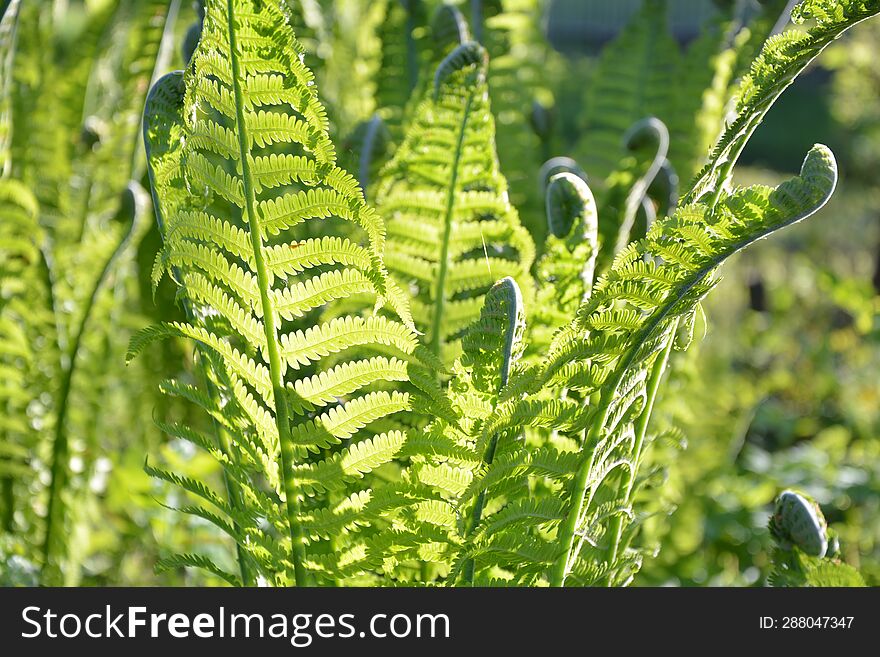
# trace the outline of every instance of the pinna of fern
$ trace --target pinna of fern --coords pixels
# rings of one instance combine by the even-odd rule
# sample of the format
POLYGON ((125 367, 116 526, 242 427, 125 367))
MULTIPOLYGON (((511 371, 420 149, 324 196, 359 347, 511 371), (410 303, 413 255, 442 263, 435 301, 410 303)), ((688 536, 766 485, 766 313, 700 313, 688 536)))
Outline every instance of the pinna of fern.
POLYGON ((154 200, 164 242, 153 273, 156 281, 168 272, 178 286, 190 320, 147 329, 132 340, 132 355, 162 336, 184 336, 196 341, 204 380, 198 384, 169 380, 163 388, 198 404, 214 421, 213 437, 178 423, 162 427, 167 433, 202 447, 220 463, 227 481, 226 494, 215 493, 205 483, 149 466, 148 472, 188 490, 200 503, 180 510, 212 521, 238 544, 240 574, 228 573, 202 555, 177 555, 163 564, 203 566, 232 583, 306 584, 338 578, 351 550, 358 551, 356 535, 371 531, 364 519, 351 516, 352 504, 364 504, 372 494, 352 483, 394 458, 408 441, 405 431, 394 429, 369 436, 360 429, 413 406, 412 394, 388 388, 394 381, 431 379, 416 376, 418 342, 406 299, 387 274, 381 257, 386 233, 381 217, 366 204, 356 180, 336 165, 325 113, 286 16, 277 2, 208 1, 201 39, 188 72, 170 74, 157 83, 146 106, 144 127, 154 200), (299 320, 352 295, 371 296, 376 312, 338 315, 302 330, 299 320), (322 237, 308 237, 309 225, 319 224, 322 237))
POLYGON ((502 176, 494 146, 494 121, 490 111, 486 79, 487 55, 481 45, 471 42, 459 46, 438 65, 432 88, 419 107, 405 139, 382 174, 377 190, 376 205, 388 222, 387 263, 393 277, 412 293, 414 314, 432 352, 449 365, 457 357, 460 333, 479 316, 483 296, 497 279, 511 275, 524 290, 524 297, 531 298, 532 288, 529 270, 534 258, 534 245, 508 198, 506 181, 502 176))

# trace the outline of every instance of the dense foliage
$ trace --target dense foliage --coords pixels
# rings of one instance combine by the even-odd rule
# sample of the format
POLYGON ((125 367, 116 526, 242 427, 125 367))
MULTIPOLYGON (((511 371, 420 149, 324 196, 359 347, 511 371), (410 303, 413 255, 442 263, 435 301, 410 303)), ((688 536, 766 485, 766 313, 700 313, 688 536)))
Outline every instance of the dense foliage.
MULTIPOLYGON (((880 10, 878 0, 803 0, 791 12, 795 27, 773 35, 787 4, 721 2, 698 38, 683 49, 667 26, 665 0, 647 0, 571 92, 575 65, 551 48, 543 33, 544 1, 241 0, 30 3, 8 0, 0 24, 0 312, 0 523, 0 581, 6 584, 141 583, 140 564, 156 567, 158 582, 300 585, 574 586, 722 580, 689 568, 687 519, 722 517, 689 491, 703 478, 745 488, 751 475, 712 459, 738 423, 719 413, 750 415, 758 401, 783 389, 735 375, 729 355, 690 345, 708 322, 702 303, 719 283, 718 268, 745 248, 820 211, 830 200, 841 177, 829 147, 811 147, 796 174, 770 184, 748 183, 734 168, 777 99, 829 44, 880 10), (680 455, 684 435, 696 444, 680 455)), ((840 459, 871 478, 855 507, 867 514, 831 532, 818 505, 803 495, 781 488, 810 486, 782 480, 758 500, 734 497, 734 512, 765 514, 747 525, 765 533, 764 578, 777 585, 862 585, 860 553, 876 559, 862 532, 877 532, 875 447, 853 434, 840 459)), ((838 281, 826 284, 857 328, 849 346, 875 355, 876 297, 838 281)), ((768 311, 763 277, 751 287, 751 307, 787 330, 800 330, 790 313, 768 311)), ((761 336, 743 332, 741 349, 762 349, 761 336)), ((878 427, 871 410, 862 431, 878 427)), ((732 551, 717 540, 706 551, 732 551)))

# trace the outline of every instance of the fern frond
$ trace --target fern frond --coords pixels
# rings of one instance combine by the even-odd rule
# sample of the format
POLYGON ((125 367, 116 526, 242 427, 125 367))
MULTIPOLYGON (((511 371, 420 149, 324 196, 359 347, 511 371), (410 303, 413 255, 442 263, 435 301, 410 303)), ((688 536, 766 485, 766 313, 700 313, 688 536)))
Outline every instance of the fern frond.
MULTIPOLYGON (((419 347, 406 300, 388 276, 382 261, 386 229, 379 215, 367 205, 355 179, 337 166, 325 111, 316 94, 312 72, 304 64, 288 18, 279 1, 215 0, 207 3, 202 35, 189 70, 160 79, 149 96, 144 125, 153 193, 164 244, 155 268, 154 283, 167 272, 180 287, 189 319, 145 330, 132 340, 130 356, 158 337, 184 336, 198 343, 210 386, 187 394, 213 415, 221 399, 228 441, 208 451, 245 490, 260 488, 243 477, 242 465, 273 483, 273 495, 284 501, 278 521, 286 538, 288 556, 270 563, 266 578, 275 583, 308 581, 310 541, 305 532, 314 537, 331 535, 316 522, 321 518, 340 522, 323 510, 347 484, 392 461, 406 442, 405 432, 392 430, 369 437, 366 428, 412 406, 414 393, 385 390, 389 384, 408 380, 419 347), (317 311, 354 297, 365 294, 368 305, 313 323, 317 311), (364 358, 356 357, 365 348, 389 354, 364 358), (369 314, 369 307, 389 307, 391 314, 369 314)), ((230 497, 223 514, 237 514, 236 504, 255 505, 248 511, 260 516, 267 501, 252 495, 230 497)), ((257 537, 238 527, 234 532, 242 550, 257 537)))
POLYGON ((512 275, 530 297, 532 287, 528 272, 534 257, 534 246, 507 198, 507 185, 500 172, 494 146, 494 125, 487 98, 485 49, 472 42, 456 48, 437 68, 431 93, 421 104, 401 146, 383 173, 377 192, 377 205, 388 221, 388 267, 396 280, 413 291, 418 326, 426 332, 430 349, 448 364, 456 358, 461 330, 477 318, 483 296, 499 276, 512 275))
POLYGON ((717 201, 745 145, 775 101, 804 69, 831 43, 852 26, 880 12, 880 0, 804 0, 792 11, 792 18, 799 24, 811 19, 815 22, 806 32, 791 30, 770 38, 752 64, 749 73, 742 79, 737 96, 736 117, 724 131, 715 144, 707 164, 697 176, 683 202, 687 204, 706 196, 710 197, 710 203, 717 201))
POLYGON ((647 117, 654 116, 665 122, 668 118, 676 87, 676 73, 681 55, 668 27, 667 4, 665 0, 646 0, 627 26, 612 44, 604 48, 588 88, 584 111, 585 122, 580 161, 589 174, 605 179, 627 153, 621 138, 632 125, 647 117))
POLYGON ((632 459, 639 456, 644 428, 638 423, 651 397, 647 391, 659 378, 650 372, 663 372, 659 355, 668 349, 678 318, 689 313, 714 284, 711 272, 729 256, 762 237, 809 216, 826 203, 837 183, 837 166, 828 148, 816 145, 806 157, 800 176, 775 188, 756 187, 733 191, 713 209, 697 204, 680 208, 671 218, 657 222, 644 240, 632 244, 619 254, 609 272, 596 284, 591 299, 579 309, 575 332, 561 332, 551 349, 552 357, 543 375, 553 378, 571 361, 584 359, 599 363, 607 372, 600 386, 583 391, 585 396, 598 394, 596 404, 585 410, 589 417, 580 466, 572 491, 576 502, 562 529, 561 540, 568 540, 567 555, 556 563, 552 581, 562 584, 571 565, 569 555, 581 553, 575 546, 575 532, 589 514, 594 500, 601 499, 601 487, 609 473, 622 464, 631 471, 623 481, 632 481, 632 459), (633 278, 635 271, 649 273, 647 278, 633 278))
POLYGON ((563 172, 550 178, 546 191, 546 212, 548 227, 548 236, 544 254, 538 264, 538 278, 539 288, 534 316, 531 345, 539 349, 548 345, 554 332, 568 322, 575 311, 588 297, 592 288, 598 251, 598 220, 595 200, 587 183, 573 173, 563 172))

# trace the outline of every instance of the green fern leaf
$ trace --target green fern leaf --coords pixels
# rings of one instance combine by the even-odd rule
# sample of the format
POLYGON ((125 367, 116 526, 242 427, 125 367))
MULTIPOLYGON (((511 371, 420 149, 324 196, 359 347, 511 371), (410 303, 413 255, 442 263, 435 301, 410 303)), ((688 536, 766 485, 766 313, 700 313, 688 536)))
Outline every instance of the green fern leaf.
POLYGON ((431 96, 423 101, 401 147, 383 173, 377 192, 377 205, 389 223, 388 266, 395 279, 413 291, 418 326, 426 332, 430 350, 451 365, 458 353, 461 331, 478 317, 483 296, 499 277, 510 275, 524 288, 527 299, 532 293, 528 271, 534 257, 534 245, 507 199, 507 185, 500 173, 494 146, 494 124, 488 102, 486 82, 486 53, 480 45, 470 42, 457 48, 437 67, 431 96))
POLYGON ((805 0, 793 10, 792 18, 799 22, 814 18, 815 24, 806 32, 788 31, 769 39, 741 82, 737 98, 736 117, 718 139, 707 164, 697 176, 683 202, 688 204, 707 195, 713 203, 719 198, 736 162, 749 139, 777 99, 794 80, 826 47, 852 26, 880 12, 880 0, 805 0))
MULTIPOLYGON (((180 286, 190 320, 147 329, 132 340, 130 356, 155 339, 175 335, 195 340, 203 352, 210 388, 192 394, 213 416, 222 398, 229 438, 216 454, 229 477, 242 476, 237 463, 275 483, 274 495, 285 501, 280 524, 288 542, 289 560, 277 561, 266 575, 272 582, 307 582, 308 542, 302 520, 330 501, 327 494, 394 459, 407 435, 393 431, 363 440, 357 438, 359 430, 411 406, 411 393, 381 392, 375 388, 406 379, 417 344, 405 298, 388 276, 381 259, 386 232, 381 218, 366 203, 355 179, 335 164, 335 150, 329 138, 327 117, 281 3, 244 0, 214 0, 207 3, 202 34, 189 71, 163 77, 150 93, 144 124, 153 193, 164 244, 154 271, 154 282, 168 272, 180 286), (356 294, 371 295, 376 311, 386 305, 399 319, 369 314, 338 317, 315 325, 303 325, 317 310, 356 294), (365 346, 388 350, 394 355, 359 358, 354 355, 365 346), (312 461, 308 455, 330 448, 337 450, 321 461, 312 461), (322 238, 307 236, 319 225, 322 238)), ((186 477, 175 482, 199 496, 186 477)), ((251 495, 256 515, 266 503, 251 495)), ((223 513, 236 513, 234 494, 223 513)), ((312 521, 310 534, 322 535, 312 521)))

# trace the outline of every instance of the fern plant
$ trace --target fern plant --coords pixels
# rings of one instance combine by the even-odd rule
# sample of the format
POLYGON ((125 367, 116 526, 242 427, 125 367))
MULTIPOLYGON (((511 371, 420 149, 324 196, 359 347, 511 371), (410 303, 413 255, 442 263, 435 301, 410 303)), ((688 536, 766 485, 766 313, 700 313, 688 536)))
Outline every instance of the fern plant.
POLYGON ((366 436, 360 429, 413 406, 412 394, 388 389, 389 382, 418 379, 418 342, 406 298, 387 274, 382 258, 386 231, 381 217, 366 203, 355 179, 336 166, 325 113, 286 16, 277 2, 208 1, 200 43, 188 72, 170 74, 157 83, 148 100, 144 124, 154 199, 164 241, 154 272, 154 281, 169 272, 180 287, 190 320, 147 329, 132 340, 132 355, 157 338, 182 335, 197 342, 204 379, 199 386, 170 380, 164 390, 196 402, 215 420, 213 438, 180 424, 162 427, 168 434, 204 447, 223 467, 227 483, 225 498, 196 480, 150 466, 149 473, 181 486, 204 504, 181 509, 214 523, 238 542, 240 575, 228 573, 202 556, 178 555, 164 565, 203 565, 230 582, 252 584, 258 577, 277 584, 332 580, 347 557, 334 542, 370 530, 351 514, 351 506, 370 498, 366 489, 349 498, 339 495, 366 474, 393 460, 408 438, 400 428, 366 436), (297 330, 298 320, 314 318, 317 309, 355 294, 368 295, 371 307, 297 330), (374 353, 337 363, 327 357, 352 351, 374 353), (311 224, 319 224, 322 237, 297 238, 311 224), (377 312, 387 306, 391 316, 377 312))
POLYGON ((838 34, 880 10, 877 0, 806 0, 794 18, 816 18, 813 27, 770 39, 740 85, 735 115, 677 208, 667 127, 657 119, 638 123, 626 141, 648 167, 631 179, 624 212, 605 213, 572 163, 558 160, 545 170, 549 240, 533 280, 534 245, 511 206, 495 148, 485 49, 475 41, 459 44, 442 59, 375 191, 377 211, 367 204, 357 181, 337 165, 327 116, 284 5, 278 0, 208 0, 199 43, 187 71, 168 74, 154 86, 145 109, 144 130, 153 200, 163 243, 153 271, 154 284, 168 276, 177 287, 187 319, 144 329, 131 342, 130 357, 161 337, 192 341, 199 376, 165 381, 163 391, 199 406, 209 423, 162 422, 162 432, 198 447, 217 462, 224 481, 222 493, 200 478, 147 464, 148 473, 183 490, 189 500, 179 511, 211 523, 236 543, 237 572, 203 554, 185 553, 163 560, 161 568, 199 566, 233 584, 390 583, 464 585, 621 585, 639 569, 637 492, 647 482, 640 466, 651 438, 650 419, 672 348, 688 344, 699 303, 715 286, 718 266, 750 244, 811 215, 827 202, 837 184, 837 165, 828 148, 817 145, 807 154, 799 175, 776 187, 731 187, 730 174, 746 141, 785 86, 838 34), (644 228, 633 229, 639 207, 645 215, 644 228), (528 316, 535 298, 543 305, 528 316))
POLYGON ((774 555, 774 567, 769 579, 771 585, 791 587, 864 587, 865 583, 859 572, 854 568, 837 559, 840 549, 836 535, 828 527, 819 505, 811 498, 791 490, 785 490, 777 497, 774 511, 769 523, 769 529, 777 545, 774 555))
POLYGON ((488 61, 485 49, 472 41, 458 47, 441 62, 435 74, 433 88, 418 109, 404 141, 382 174, 377 193, 377 208, 388 220, 389 239, 386 259, 393 277, 412 291, 414 312, 419 328, 427 334, 427 344, 434 354, 450 365, 457 355, 457 342, 463 329, 479 315, 483 295, 499 277, 512 276, 531 294, 529 272, 534 256, 534 245, 507 196, 507 184, 500 171, 494 148, 494 124, 489 105, 486 73, 488 61))

